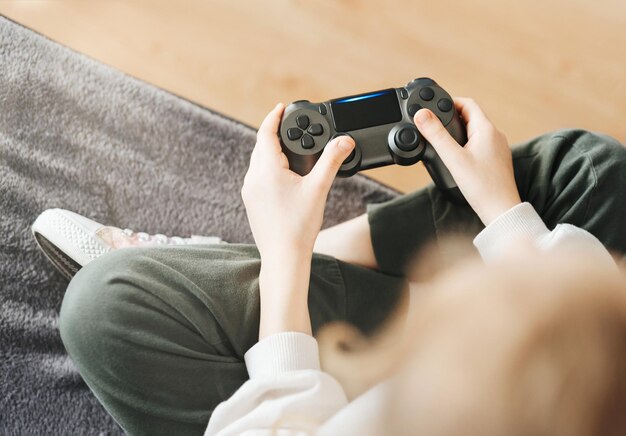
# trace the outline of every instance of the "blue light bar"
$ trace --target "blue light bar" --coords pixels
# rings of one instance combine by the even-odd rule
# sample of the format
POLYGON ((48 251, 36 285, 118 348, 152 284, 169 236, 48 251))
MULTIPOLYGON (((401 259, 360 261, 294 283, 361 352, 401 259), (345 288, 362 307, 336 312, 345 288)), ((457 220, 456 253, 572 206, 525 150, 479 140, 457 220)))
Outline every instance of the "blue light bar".
POLYGON ((339 100, 335 100, 334 103, 346 103, 377 97, 388 93, 392 91, 383 91, 381 92, 376 92, 371 94, 359 95, 360 96, 351 97, 339 100))

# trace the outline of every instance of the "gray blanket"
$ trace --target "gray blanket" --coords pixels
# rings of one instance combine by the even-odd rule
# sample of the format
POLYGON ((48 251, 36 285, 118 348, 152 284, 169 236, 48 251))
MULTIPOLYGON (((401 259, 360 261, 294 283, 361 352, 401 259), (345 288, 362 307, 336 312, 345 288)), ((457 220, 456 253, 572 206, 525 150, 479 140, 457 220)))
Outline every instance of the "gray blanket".
MULTIPOLYGON (((0 16, 0 434, 116 434, 121 432, 89 391, 64 350, 58 334, 58 313, 67 283, 38 250, 28 228, 38 214, 53 206, 70 209, 101 222, 145 231, 180 235, 199 234, 220 236, 228 241, 252 242, 239 191, 256 134, 253 128, 124 75, 59 45, 0 16)), ((337 181, 329 198, 325 223, 326 227, 364 212, 366 202, 380 202, 398 194, 363 176, 337 181)))

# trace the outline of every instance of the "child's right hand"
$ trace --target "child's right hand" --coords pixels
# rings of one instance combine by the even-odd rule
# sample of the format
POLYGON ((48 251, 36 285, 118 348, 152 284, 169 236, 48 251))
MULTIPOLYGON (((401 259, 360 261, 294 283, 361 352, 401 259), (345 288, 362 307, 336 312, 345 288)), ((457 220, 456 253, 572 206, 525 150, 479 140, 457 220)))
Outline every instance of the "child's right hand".
POLYGON ((467 98, 454 98, 455 105, 467 125, 468 143, 463 148, 454 140, 436 116, 429 109, 421 109, 414 115, 414 121, 418 129, 434 148, 452 175, 465 198, 485 225, 489 225, 495 218, 521 202, 514 176, 511 152, 506 138, 489 120, 475 101, 467 98))

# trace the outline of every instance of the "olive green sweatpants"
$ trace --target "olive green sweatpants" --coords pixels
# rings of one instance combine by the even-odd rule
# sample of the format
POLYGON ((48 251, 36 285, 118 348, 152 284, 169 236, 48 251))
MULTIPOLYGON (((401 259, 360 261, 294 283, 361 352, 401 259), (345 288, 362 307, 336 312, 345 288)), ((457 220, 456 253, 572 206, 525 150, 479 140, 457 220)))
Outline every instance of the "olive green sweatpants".
MULTIPOLYGON (((261 264, 255 246, 231 245, 131 248, 114 251, 99 258, 82 269, 70 283, 61 310, 60 330, 65 347, 88 385, 106 409, 128 434, 202 434, 214 408, 247 380, 247 374, 243 359, 244 353, 257 341, 259 316, 258 273, 261 264)), ((330 320, 347 320, 365 331, 373 330, 391 310, 404 286, 403 266, 417 249, 446 233, 461 231, 474 235, 483 228, 471 208, 451 205, 433 186, 369 208, 371 235, 380 271, 373 271, 351 265, 328 256, 314 255, 310 283, 309 304, 314 332, 330 320)), ((584 228, 600 239, 609 248, 626 254, 626 149, 614 139, 580 130, 568 130, 550 133, 514 148, 513 156, 516 179, 522 199, 531 202, 550 228, 565 222, 584 228)))

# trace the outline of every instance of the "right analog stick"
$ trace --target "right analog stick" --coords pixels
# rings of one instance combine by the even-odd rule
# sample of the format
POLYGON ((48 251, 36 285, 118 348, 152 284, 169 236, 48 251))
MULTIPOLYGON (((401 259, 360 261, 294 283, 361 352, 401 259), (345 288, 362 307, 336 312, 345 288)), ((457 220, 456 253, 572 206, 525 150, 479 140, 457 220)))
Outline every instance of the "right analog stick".
POLYGON ((415 150, 418 146, 420 142, 420 135, 415 127, 406 126, 398 130, 395 135, 394 140, 396 145, 399 149, 403 151, 408 152, 415 150))
POLYGON ((346 164, 352 161, 354 158, 356 154, 356 149, 357 148, 353 149, 349 156, 343 161, 342 165, 346 164))

